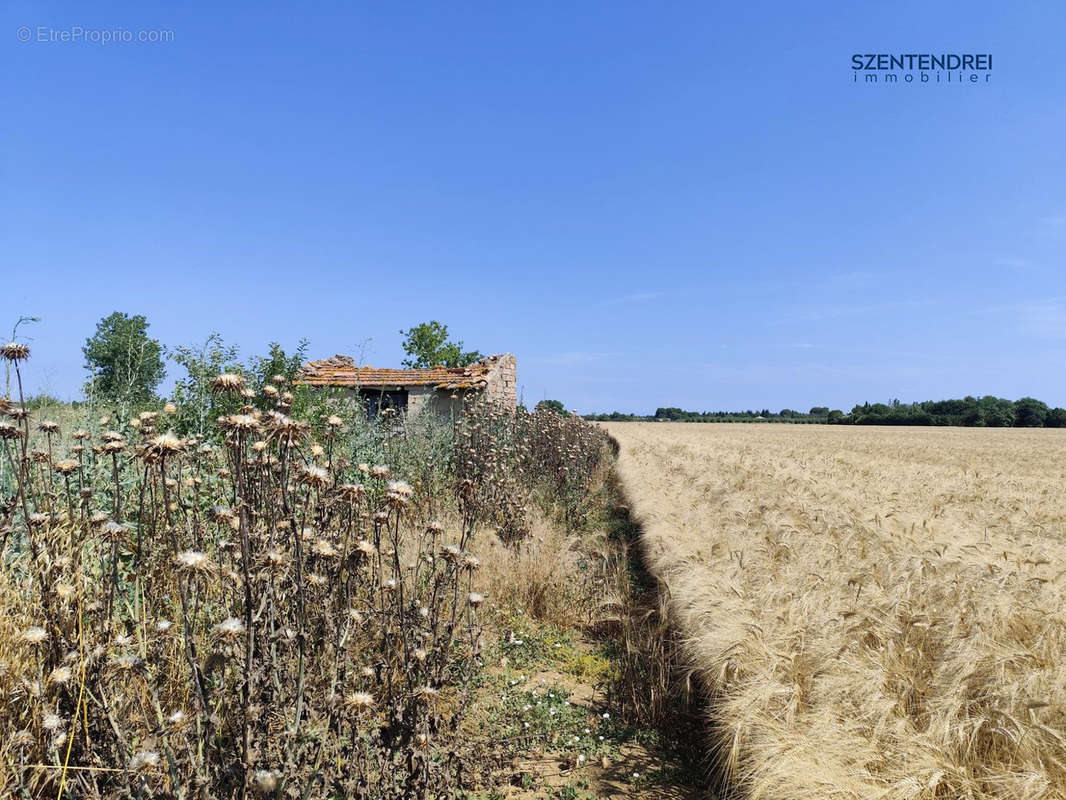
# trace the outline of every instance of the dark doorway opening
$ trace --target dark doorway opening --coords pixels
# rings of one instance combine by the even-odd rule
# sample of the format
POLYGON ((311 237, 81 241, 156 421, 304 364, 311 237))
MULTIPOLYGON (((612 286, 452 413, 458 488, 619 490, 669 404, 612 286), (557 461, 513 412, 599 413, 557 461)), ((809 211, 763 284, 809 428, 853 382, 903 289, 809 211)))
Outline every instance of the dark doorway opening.
POLYGON ((368 418, 373 419, 386 410, 391 410, 397 412, 406 412, 408 404, 408 390, 376 390, 364 389, 359 392, 366 408, 368 418))

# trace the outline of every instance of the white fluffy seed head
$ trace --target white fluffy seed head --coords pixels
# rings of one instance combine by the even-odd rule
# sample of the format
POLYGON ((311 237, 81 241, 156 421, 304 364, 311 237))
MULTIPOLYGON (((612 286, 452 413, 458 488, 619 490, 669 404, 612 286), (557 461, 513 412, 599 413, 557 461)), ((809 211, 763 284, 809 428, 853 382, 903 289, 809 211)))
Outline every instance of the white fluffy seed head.
POLYGON ((237 617, 229 617, 215 626, 214 630, 221 638, 236 638, 245 632, 245 623, 237 617))

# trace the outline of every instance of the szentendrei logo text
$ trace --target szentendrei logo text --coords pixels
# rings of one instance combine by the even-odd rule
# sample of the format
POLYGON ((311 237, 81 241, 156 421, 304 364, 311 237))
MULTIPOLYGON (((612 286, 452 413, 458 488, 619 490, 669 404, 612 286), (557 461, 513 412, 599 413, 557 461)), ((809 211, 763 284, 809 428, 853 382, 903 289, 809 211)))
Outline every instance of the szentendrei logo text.
POLYGON ((856 53, 850 57, 854 83, 879 84, 986 84, 990 82, 992 67, 992 53, 856 53))

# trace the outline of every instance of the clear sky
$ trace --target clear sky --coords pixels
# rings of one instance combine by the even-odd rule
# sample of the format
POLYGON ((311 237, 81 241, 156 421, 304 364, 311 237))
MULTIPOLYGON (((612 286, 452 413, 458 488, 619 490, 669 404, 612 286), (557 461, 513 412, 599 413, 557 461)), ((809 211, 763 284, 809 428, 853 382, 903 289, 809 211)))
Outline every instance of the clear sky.
POLYGON ((309 337, 313 357, 363 351, 369 364, 399 366, 401 328, 438 318, 471 349, 515 352, 525 401, 556 397, 578 411, 808 407, 992 393, 1066 403, 1066 4, 1051 2, 891 3, 388 3, 9 2, 0 13, 4 123, 0 191, 0 332, 25 313, 43 318, 25 331, 33 350, 30 387, 72 399, 83 381, 81 346, 100 318, 116 310, 148 316, 152 334, 168 345, 195 343, 216 330, 248 354, 309 337), (852 53, 992 53, 991 81, 978 84, 854 84, 852 53), (47 40, 75 31, 170 31, 164 43, 47 40))

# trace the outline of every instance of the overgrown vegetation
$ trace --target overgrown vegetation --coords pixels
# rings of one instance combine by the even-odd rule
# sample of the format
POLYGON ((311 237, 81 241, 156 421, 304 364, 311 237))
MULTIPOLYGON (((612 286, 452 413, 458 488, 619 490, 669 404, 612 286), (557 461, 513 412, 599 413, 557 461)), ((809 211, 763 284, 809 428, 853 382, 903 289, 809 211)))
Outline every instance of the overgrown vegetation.
POLYGON ((24 796, 115 797, 449 796, 474 782, 476 767, 462 728, 484 668, 485 562, 473 553, 495 540, 503 564, 533 546, 538 515, 579 526, 595 506, 591 495, 605 445, 604 435, 575 417, 473 406, 453 427, 427 418, 378 425, 345 398, 323 393, 301 410, 284 370, 258 384, 280 359, 253 376, 212 370, 231 361, 221 343, 208 340, 205 357, 189 353, 193 379, 172 404, 124 417, 87 404, 54 421, 24 407, 21 385, 29 348, 12 342, 0 351, 15 374, 15 398, 1 400, 0 526, 3 562, 0 583, 0 763, 0 792, 24 796))

